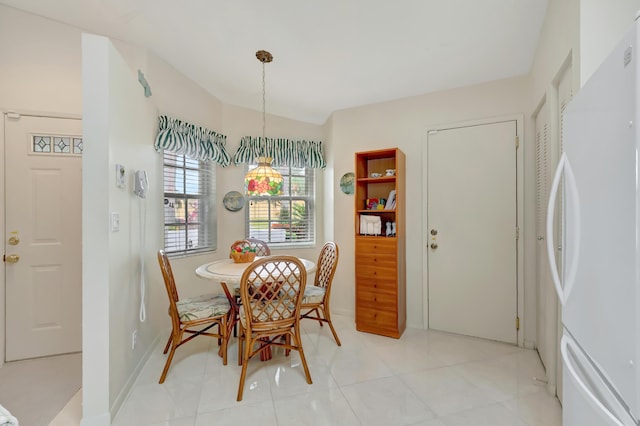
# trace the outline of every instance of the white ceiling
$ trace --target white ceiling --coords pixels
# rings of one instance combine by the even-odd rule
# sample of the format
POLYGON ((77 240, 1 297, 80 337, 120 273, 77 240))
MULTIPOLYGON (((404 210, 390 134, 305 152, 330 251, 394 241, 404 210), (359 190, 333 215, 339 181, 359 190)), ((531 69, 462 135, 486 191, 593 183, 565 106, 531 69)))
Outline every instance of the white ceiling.
POLYGON ((254 57, 257 50, 264 49, 273 53, 274 61, 266 66, 266 108, 268 113, 313 123, 321 124, 337 110, 525 74, 530 70, 548 0, 176 0, 0 0, 0 3, 78 27, 85 31, 108 36, 148 48, 225 103, 262 111, 262 64, 254 57))

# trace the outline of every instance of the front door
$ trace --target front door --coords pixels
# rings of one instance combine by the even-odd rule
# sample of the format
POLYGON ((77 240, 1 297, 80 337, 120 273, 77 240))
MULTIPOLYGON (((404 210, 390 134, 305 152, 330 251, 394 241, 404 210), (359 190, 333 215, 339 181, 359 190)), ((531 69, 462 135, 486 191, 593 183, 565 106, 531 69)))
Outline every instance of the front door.
POLYGON ((81 193, 82 139, 81 120, 9 114, 5 116, 5 201, 6 211, 5 234, 6 334, 6 361, 81 351, 82 293, 81 269, 82 251, 81 241, 82 219, 81 193))
POLYGON ((429 328, 517 344, 516 318, 517 314, 517 221, 516 120, 492 123, 453 128, 430 133, 428 137, 427 168, 427 215, 429 239, 428 248, 428 296, 429 328))

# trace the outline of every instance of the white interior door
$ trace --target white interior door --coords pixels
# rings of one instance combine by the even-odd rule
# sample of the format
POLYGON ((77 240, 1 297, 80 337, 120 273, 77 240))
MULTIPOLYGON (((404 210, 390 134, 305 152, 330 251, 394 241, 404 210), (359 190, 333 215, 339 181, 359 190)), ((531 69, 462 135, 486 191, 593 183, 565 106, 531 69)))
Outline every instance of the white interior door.
MULTIPOLYGON (((559 115, 558 120, 559 124, 558 141, 555 151, 558 159, 564 151, 563 131, 564 123, 564 111, 573 96, 572 81, 572 70, 569 66, 563 73, 558 84, 558 109, 559 115)), ((563 400, 563 365, 560 352, 562 333, 562 307, 557 301, 557 297, 554 297, 554 305, 557 311, 556 338, 556 347, 558 348, 556 356, 557 360, 556 383, 556 395, 562 404, 563 400)), ((556 217, 555 221, 556 227, 556 234, 554 241, 562 241, 561 237, 564 233, 562 226, 563 222, 562 220, 564 207, 562 197, 560 196, 556 203, 556 217)), ((560 273, 563 273, 562 268, 563 261, 559 257, 565 253, 560 248, 560 252, 556 254, 556 264, 560 273)), ((551 280, 549 283, 550 292, 553 292, 551 280)))
POLYGON ((43 117, 5 115, 5 195, 6 217, 5 229, 6 337, 6 361, 81 351, 81 241, 82 219, 81 197, 82 133, 80 120, 43 117))
POLYGON ((427 218, 431 241, 428 256, 429 328, 517 344, 516 318, 517 314, 517 219, 516 120, 448 129, 430 133, 428 139, 428 159, 427 218))
POLYGON ((549 345, 549 317, 556 317, 550 312, 555 312, 556 305, 549 306, 548 300, 550 291, 552 296, 556 295, 551 280, 545 237, 546 229, 546 215, 550 180, 549 161, 550 129, 549 129, 547 105, 546 101, 535 118, 536 178, 536 256, 537 290, 536 343, 540 358, 545 368, 549 367, 549 357, 553 357, 555 362, 556 353, 549 353, 549 346, 554 347, 554 345, 549 345))

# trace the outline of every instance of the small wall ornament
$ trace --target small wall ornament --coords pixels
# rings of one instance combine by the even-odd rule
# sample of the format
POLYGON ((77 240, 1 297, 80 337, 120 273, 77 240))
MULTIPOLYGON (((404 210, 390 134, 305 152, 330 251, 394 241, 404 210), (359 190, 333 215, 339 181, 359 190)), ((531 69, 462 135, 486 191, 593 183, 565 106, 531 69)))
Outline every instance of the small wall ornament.
POLYGON ((229 211, 234 212, 238 211, 242 209, 246 201, 246 199, 243 194, 237 191, 230 191, 223 197, 223 204, 225 208, 229 211))
POLYGON ((354 194, 354 184, 355 176, 353 172, 348 172, 343 175, 340 180, 340 188, 342 192, 348 195, 350 195, 354 194))

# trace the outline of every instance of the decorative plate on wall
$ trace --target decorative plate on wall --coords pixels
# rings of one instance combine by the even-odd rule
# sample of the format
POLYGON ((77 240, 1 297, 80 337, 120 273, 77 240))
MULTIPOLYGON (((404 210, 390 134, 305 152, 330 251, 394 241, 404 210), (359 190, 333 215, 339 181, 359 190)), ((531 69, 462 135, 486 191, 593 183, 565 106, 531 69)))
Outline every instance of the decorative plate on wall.
POLYGON ((353 172, 348 172, 343 175, 340 180, 340 187, 342 192, 346 194, 354 194, 354 182, 355 176, 353 172))
POLYGON ((243 194, 237 191, 230 191, 224 196, 223 200, 223 204, 226 209, 233 212, 238 211, 242 209, 244 205, 246 200, 243 194))

